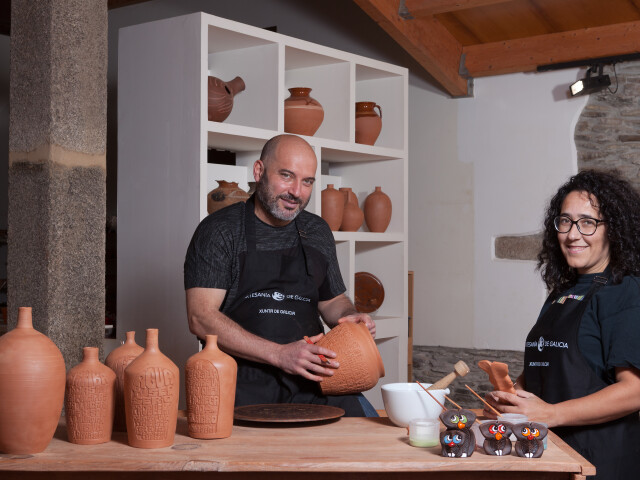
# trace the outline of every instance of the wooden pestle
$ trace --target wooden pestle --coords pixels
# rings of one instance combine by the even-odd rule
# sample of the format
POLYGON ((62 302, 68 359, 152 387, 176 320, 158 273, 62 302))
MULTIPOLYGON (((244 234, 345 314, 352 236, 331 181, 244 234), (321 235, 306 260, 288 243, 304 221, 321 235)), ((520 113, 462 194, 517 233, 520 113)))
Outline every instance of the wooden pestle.
POLYGON ((464 361, 458 361, 454 366, 454 371, 450 373, 427 388, 427 390, 445 389, 454 379, 458 376, 462 377, 469 373, 469 368, 464 361))

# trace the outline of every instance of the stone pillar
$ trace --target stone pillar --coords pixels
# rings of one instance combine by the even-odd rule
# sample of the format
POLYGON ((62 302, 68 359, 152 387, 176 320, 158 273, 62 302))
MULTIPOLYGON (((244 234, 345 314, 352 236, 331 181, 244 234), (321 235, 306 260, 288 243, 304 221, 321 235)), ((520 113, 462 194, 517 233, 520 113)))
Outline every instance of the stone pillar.
POLYGON ((68 368, 80 362, 84 346, 102 347, 104 335, 105 299, 106 122, 108 13, 106 0, 12 0, 11 5, 8 252, 8 288, 9 328, 15 326, 18 306, 33 306, 34 327, 52 339, 62 351, 68 368))

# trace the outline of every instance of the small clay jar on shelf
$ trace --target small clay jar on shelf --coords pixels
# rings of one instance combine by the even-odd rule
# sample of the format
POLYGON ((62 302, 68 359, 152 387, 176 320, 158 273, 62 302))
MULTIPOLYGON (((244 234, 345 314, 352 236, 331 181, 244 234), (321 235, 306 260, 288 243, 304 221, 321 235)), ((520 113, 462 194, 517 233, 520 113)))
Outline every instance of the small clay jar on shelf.
POLYGON ((340 230, 342 231, 355 232, 362 226, 364 219, 364 214, 359 206, 357 197, 351 188, 343 187, 339 189, 344 194, 344 208, 340 230))
POLYGON ((112 351, 105 359, 105 365, 113 370, 116 376, 115 387, 115 406, 114 423, 113 427, 114 431, 126 431, 126 420, 124 402, 124 372, 127 366, 144 351, 144 348, 138 345, 135 341, 135 331, 128 331, 126 334, 126 339, 123 344, 112 351))
POLYGON ((248 193, 239 187, 237 182, 230 182, 222 180, 217 180, 218 184, 217 188, 208 193, 207 198, 207 212, 210 214, 225 207, 238 202, 245 202, 250 196, 248 193))
POLYGON ((206 343, 203 349, 189 358, 185 366, 185 379, 187 406, 188 433, 190 437, 204 439, 225 438, 231 436, 233 424, 237 368, 236 361, 217 347, 217 335, 206 335, 206 343))
POLYGON ((77 444, 90 445, 105 443, 111 440, 114 416, 116 374, 108 367, 99 361, 99 347, 83 347, 83 361, 68 371, 66 379, 66 391, 65 408, 67 432, 69 442, 77 444))
POLYGON ((368 229, 372 232, 380 233, 385 232, 390 222, 392 213, 392 203, 388 195, 383 192, 380 186, 376 186, 374 192, 368 195, 364 204, 364 218, 368 229))
POLYGON ((355 142, 357 143, 369 145, 374 145, 382 129, 382 116, 381 107, 374 102, 356 102, 355 137, 355 142), (377 107, 379 115, 375 110, 377 107))
POLYGON ((284 102, 284 128, 285 132, 300 135, 313 136, 322 124, 324 117, 324 110, 321 104, 316 100, 310 96, 311 88, 301 87, 289 88, 290 96, 284 102))
POLYGON ((326 189, 322 190, 321 195, 321 216, 328 224, 332 231, 339 231, 342 221, 345 203, 345 199, 344 194, 334 188, 334 184, 328 184, 326 189))
POLYGON ((232 110, 235 95, 245 90, 245 84, 242 78, 238 76, 228 82, 223 81, 217 77, 208 76, 208 121, 223 122, 230 114, 232 110))

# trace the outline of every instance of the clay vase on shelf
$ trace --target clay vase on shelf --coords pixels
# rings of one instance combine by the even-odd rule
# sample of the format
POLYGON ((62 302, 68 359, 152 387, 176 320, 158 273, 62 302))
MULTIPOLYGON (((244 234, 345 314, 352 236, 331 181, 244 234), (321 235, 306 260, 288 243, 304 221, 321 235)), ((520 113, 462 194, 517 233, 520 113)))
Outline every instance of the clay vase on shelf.
POLYGON ((147 329, 146 346, 144 352, 129 364, 125 371, 124 379, 125 405, 128 441, 130 446, 141 448, 161 448, 173 445, 177 422, 177 417, 179 394, 179 369, 171 360, 160 352, 158 345, 158 329, 147 329))
POLYGON ((59 421, 64 401, 66 371, 64 359, 58 347, 47 337, 33 328, 31 307, 20 307, 16 328, 0 337, 0 452, 8 454, 30 454, 43 452, 53 437, 59 421))
POLYGON ((392 203, 389 197, 382 191, 380 186, 376 186, 375 191, 368 195, 364 204, 364 216, 368 229, 372 232, 376 232, 380 233, 385 232, 391 220, 392 208, 392 203))
POLYGON ((381 107, 374 102, 356 102, 355 138, 355 142, 361 144, 374 145, 381 131, 382 125, 382 116, 381 107), (379 115, 376 113, 375 108, 379 110, 379 115))
POLYGON ((321 195, 321 217, 328 223, 331 230, 334 231, 338 231, 342 222, 345 202, 344 194, 334 188, 334 184, 328 184, 326 189, 322 190, 321 195))
POLYGON ((219 186, 207 194, 207 211, 210 214, 225 207, 238 202, 245 202, 250 196, 248 193, 239 187, 237 182, 229 182, 222 180, 217 180, 219 186))
POLYGON ((126 339, 124 343, 112 351, 105 359, 105 365, 109 367, 116 375, 115 388, 115 411, 113 427, 114 431, 126 431, 126 422, 124 402, 124 372, 126 367, 145 350, 135 342, 135 331, 130 331, 126 333, 126 339))
POLYGON ((242 78, 238 76, 228 82, 223 81, 217 77, 209 76, 208 79, 208 121, 222 122, 228 117, 232 110, 233 106, 234 96, 241 92, 245 89, 245 84, 242 78))
POLYGON ((321 125, 324 118, 324 112, 323 108, 319 102, 310 96, 311 88, 295 87, 297 88, 289 88, 290 96, 284 102, 284 132, 301 135, 313 136, 321 125))
POLYGON ((360 209, 356 195, 353 193, 352 188, 344 187, 340 189, 344 196, 344 208, 340 230, 342 231, 355 232, 362 226, 364 219, 364 212, 360 209))
POLYGON ((320 384, 323 395, 342 395, 366 391, 374 387, 380 378, 385 376, 384 366, 375 342, 368 329, 364 323, 345 322, 335 327, 319 340, 316 344, 335 351, 337 356, 334 360, 340 363, 340 367, 336 369, 333 376, 325 377, 320 384))
POLYGON ((111 440, 114 415, 116 374, 108 367, 99 361, 99 347, 83 347, 83 361, 68 371, 66 379, 66 389, 65 410, 68 440, 72 443, 86 445, 105 443, 111 440))
POLYGON ((230 356, 220 350, 217 345, 217 335, 206 335, 206 344, 202 350, 188 359, 185 366, 185 376, 187 411, 188 431, 189 437, 204 439, 225 438, 231 435, 233 426, 237 365, 236 361, 230 356))

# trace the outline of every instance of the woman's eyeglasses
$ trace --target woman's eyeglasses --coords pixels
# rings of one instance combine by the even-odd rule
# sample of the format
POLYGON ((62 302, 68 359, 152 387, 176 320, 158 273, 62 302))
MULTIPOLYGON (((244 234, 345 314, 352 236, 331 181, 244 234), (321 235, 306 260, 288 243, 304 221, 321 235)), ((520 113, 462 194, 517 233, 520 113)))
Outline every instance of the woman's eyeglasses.
POLYGON ((596 231, 599 223, 605 223, 606 221, 588 217, 584 217, 574 221, 569 217, 565 215, 559 215, 554 218, 554 228, 560 233, 568 233, 574 224, 576 225, 579 232, 583 235, 588 236, 593 235, 596 231))

